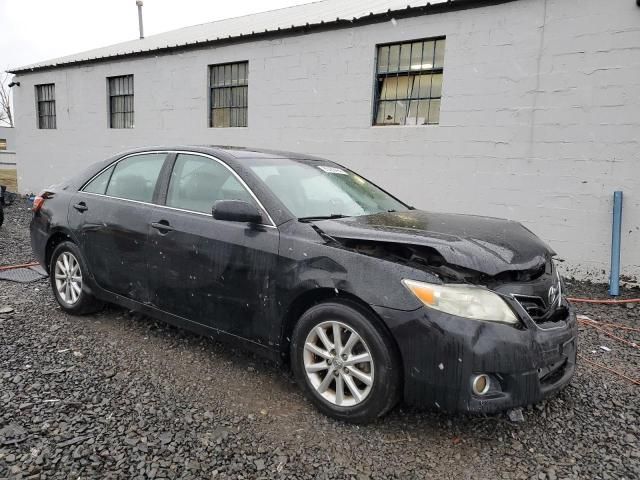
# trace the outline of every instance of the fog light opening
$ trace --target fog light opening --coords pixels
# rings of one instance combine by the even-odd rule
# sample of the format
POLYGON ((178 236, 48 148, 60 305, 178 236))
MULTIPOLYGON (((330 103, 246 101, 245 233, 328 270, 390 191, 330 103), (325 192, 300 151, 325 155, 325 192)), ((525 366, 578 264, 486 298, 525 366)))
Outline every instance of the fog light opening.
POLYGON ((480 396, 484 395, 489 392, 490 388, 490 377, 485 374, 480 374, 473 377, 472 385, 473 393, 480 396))

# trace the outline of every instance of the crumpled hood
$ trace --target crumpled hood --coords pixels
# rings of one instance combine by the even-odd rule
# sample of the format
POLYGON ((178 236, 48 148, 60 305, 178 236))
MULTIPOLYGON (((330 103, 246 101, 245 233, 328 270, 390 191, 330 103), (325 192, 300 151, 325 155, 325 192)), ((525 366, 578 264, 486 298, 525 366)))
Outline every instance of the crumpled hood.
POLYGON ((338 239, 374 241, 430 247, 436 250, 448 263, 480 272, 493 276, 505 271, 532 270, 542 268, 555 252, 535 235, 518 222, 495 218, 469 215, 437 213, 415 210, 401 212, 383 213, 371 215, 319 221, 314 222, 324 233, 338 239))

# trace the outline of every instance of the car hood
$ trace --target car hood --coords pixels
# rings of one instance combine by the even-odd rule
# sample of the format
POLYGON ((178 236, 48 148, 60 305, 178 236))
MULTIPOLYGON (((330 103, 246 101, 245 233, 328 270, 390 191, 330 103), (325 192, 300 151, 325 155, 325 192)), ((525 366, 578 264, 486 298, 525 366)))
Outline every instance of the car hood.
POLYGON ((411 245, 435 249, 448 263, 493 276, 506 271, 536 270, 542 268, 555 252, 528 229, 517 222, 497 218, 457 214, 435 213, 417 210, 399 212, 382 213, 370 215, 318 221, 314 224, 328 235, 336 239, 358 240, 411 245))

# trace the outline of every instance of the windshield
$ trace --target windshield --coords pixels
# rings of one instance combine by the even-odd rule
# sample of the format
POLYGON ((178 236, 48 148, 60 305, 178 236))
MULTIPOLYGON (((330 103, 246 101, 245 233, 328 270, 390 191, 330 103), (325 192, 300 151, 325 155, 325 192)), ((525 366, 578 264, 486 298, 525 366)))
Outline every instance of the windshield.
POLYGON ((352 216, 359 216, 391 211, 406 211, 408 207, 363 178, 334 164, 320 164, 316 162, 305 162, 286 159, 278 159, 254 164, 249 167, 297 218, 306 218, 352 216))

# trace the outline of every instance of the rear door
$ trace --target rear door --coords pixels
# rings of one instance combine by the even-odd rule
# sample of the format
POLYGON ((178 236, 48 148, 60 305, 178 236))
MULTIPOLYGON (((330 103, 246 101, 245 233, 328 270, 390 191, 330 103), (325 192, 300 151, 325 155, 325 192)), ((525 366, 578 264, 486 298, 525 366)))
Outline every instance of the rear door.
POLYGON ((104 289, 140 302, 148 302, 148 238, 152 204, 156 196, 156 187, 167 155, 166 151, 130 155, 115 163, 92 179, 72 200, 69 210, 69 221, 71 228, 78 232, 81 249, 97 284, 104 289))
POLYGON ((192 154, 178 154, 169 179, 165 207, 153 207, 151 219, 152 229, 149 236, 151 244, 149 251, 151 303, 162 310, 219 330, 266 344, 273 331, 270 312, 275 308, 273 274, 277 265, 279 233, 257 201, 236 174, 222 162, 207 156, 192 154), (224 200, 242 200, 255 204, 263 213, 263 225, 259 226, 213 219, 211 211, 215 201, 224 200))

